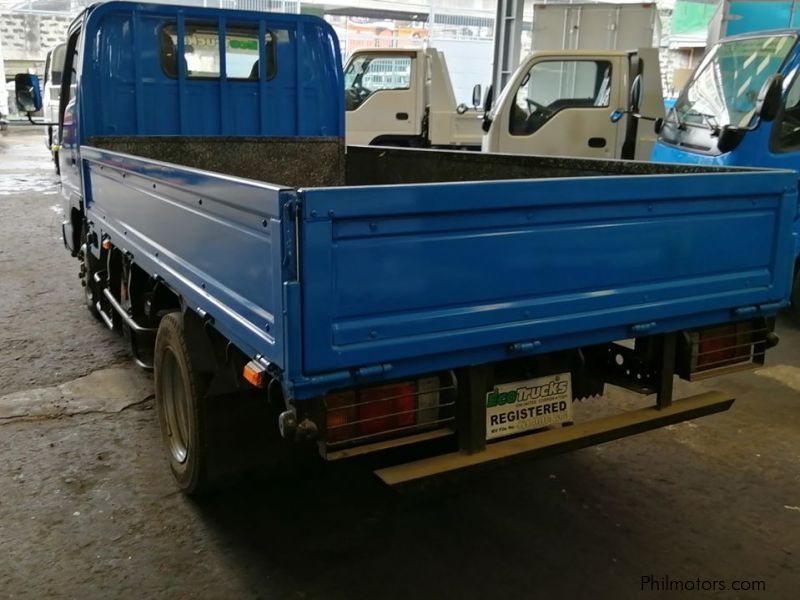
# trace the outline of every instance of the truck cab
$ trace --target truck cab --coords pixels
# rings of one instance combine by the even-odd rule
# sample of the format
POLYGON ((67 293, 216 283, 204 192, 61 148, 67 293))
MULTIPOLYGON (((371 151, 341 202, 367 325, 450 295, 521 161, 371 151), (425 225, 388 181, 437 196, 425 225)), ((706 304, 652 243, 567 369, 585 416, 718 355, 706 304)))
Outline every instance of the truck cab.
POLYGON ((535 154, 595 158, 649 158, 655 138, 650 127, 638 127, 638 113, 654 119, 663 115, 663 102, 657 49, 648 48, 635 51, 560 50, 534 52, 523 61, 504 88, 484 122, 483 151, 519 154, 535 154), (642 89, 638 106, 631 106, 631 90, 637 80, 642 89), (609 120, 609 114, 617 110, 623 117, 615 121, 609 120))
MULTIPOLYGON (((767 167, 800 170, 800 52, 798 48, 799 30, 776 30, 767 32, 730 37, 712 46, 697 68, 661 127, 652 159, 659 162, 686 163, 710 165, 767 167)), ((796 221, 795 279, 792 303, 794 313, 800 312, 800 224, 796 221)))
POLYGON ((467 149, 479 149, 481 144, 480 86, 476 85, 473 95, 473 107, 457 103, 444 54, 435 48, 411 49, 366 48, 354 51, 344 68, 346 120, 346 138, 348 144, 420 147, 447 147, 467 149))

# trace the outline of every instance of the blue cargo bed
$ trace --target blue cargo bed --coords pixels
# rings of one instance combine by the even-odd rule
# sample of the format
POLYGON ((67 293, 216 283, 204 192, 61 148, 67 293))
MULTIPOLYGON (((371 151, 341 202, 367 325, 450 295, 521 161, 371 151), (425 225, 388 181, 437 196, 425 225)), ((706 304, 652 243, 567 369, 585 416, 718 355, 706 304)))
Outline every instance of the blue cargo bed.
MULTIPOLYGON (((658 168, 614 161, 561 161, 562 169, 571 163, 578 177, 555 177, 557 160, 515 156, 508 169, 514 180, 467 182, 453 161, 469 166, 484 159, 452 152, 423 152, 403 155, 430 164, 441 157, 440 176, 450 182, 368 186, 368 178, 392 176, 383 150, 354 151, 343 185, 302 189, 268 184, 91 147, 82 148, 91 216, 101 231, 213 321, 217 328, 246 352, 278 367, 294 398, 306 398, 380 374, 403 376, 757 316, 774 314, 786 301, 791 275, 792 224, 797 208, 793 172, 691 168, 687 175, 677 166, 658 168), (523 179, 525 160, 532 179, 523 179)), ((429 179, 432 175, 399 160, 397 180, 429 179)), ((489 178, 494 171, 475 169, 476 178, 489 178)), ((485 160, 501 164, 504 158, 487 156, 485 160)))

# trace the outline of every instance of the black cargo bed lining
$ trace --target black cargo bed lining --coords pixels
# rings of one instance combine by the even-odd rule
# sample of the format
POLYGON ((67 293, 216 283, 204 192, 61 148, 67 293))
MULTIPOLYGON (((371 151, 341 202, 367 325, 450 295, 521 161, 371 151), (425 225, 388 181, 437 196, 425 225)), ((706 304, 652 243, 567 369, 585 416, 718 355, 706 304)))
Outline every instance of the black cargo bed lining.
POLYGON ((418 150, 372 147, 352 146, 347 149, 346 166, 346 177, 349 185, 368 185, 511 179, 527 179, 625 175, 627 176, 741 171, 750 169, 626 161, 501 154, 486 154, 477 152, 418 150))
POLYGON ((98 148, 189 167, 240 177, 262 181, 291 188, 341 186, 345 180, 344 145, 339 137, 237 137, 215 136, 104 136, 89 138, 89 144, 98 148))
POLYGON ((296 188, 400 184, 490 180, 582 177, 590 176, 675 174, 741 171, 750 169, 625 161, 515 155, 457 151, 408 149, 384 147, 349 146, 346 150, 342 139, 333 137, 138 136, 105 136, 89 138, 90 145, 100 148, 164 162, 296 188))

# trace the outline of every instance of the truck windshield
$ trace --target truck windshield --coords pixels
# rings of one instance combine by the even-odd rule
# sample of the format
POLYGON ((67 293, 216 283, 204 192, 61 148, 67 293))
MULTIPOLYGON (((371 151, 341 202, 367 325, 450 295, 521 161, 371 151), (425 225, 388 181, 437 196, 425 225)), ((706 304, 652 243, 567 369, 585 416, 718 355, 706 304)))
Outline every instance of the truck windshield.
POLYGON ((679 125, 693 125, 715 129, 726 126, 747 127, 754 116, 757 97, 766 80, 780 69, 796 40, 796 36, 787 34, 738 39, 716 44, 706 56, 683 92, 670 115, 669 120, 679 125))

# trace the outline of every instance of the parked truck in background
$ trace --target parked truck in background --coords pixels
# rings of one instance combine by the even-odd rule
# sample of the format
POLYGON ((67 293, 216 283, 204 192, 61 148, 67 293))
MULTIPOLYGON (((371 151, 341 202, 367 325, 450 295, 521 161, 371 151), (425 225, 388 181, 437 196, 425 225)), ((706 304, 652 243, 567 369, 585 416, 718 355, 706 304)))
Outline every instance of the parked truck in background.
MULTIPOLYGON (((711 47, 695 71, 659 130, 659 138, 652 157, 654 161, 708 165, 735 165, 800 170, 800 49, 798 45, 799 30, 779 30, 732 37, 721 41, 711 47)), ((795 277, 792 298, 792 311, 800 317, 800 220, 795 224, 795 242, 791 254, 795 277)))
POLYGON ((444 54, 434 48, 419 49, 365 48, 353 52, 344 68, 344 79, 346 122, 346 139, 349 144, 419 147, 479 149, 481 144, 481 88, 479 84, 473 89, 473 107, 457 103, 444 54))
MULTIPOLYGON (((575 63, 578 58, 619 63, 623 54, 640 69, 647 55, 645 107, 652 118, 663 116, 658 50, 652 49, 658 29, 658 18, 655 4, 535 4, 531 39, 533 53, 528 60, 549 62, 536 68, 534 82, 526 88, 529 98, 556 102, 555 107, 578 108, 598 107, 602 110, 567 110, 543 131, 532 136, 531 124, 542 117, 542 111, 514 130, 496 129, 484 138, 479 120, 485 111, 477 109, 482 101, 481 85, 475 85, 471 107, 456 102, 444 54, 436 49, 392 49, 366 48, 355 51, 345 65, 347 143, 421 147, 479 149, 483 146, 484 151, 610 158, 624 156, 649 157, 655 137, 650 127, 639 129, 638 153, 623 151, 626 136, 617 136, 620 129, 631 137, 636 121, 609 127, 607 104, 600 97, 596 106, 588 102, 589 92, 580 87, 599 85, 599 94, 610 94, 609 84, 623 89, 619 96, 625 106, 633 79, 627 73, 606 71, 610 81, 605 82, 587 63, 575 63), (634 54, 628 48, 644 48, 634 54), (596 77, 592 82, 583 82, 589 76, 596 77)), ((531 105, 523 103, 520 110, 528 111, 531 105)), ((527 74, 517 72, 517 80, 527 74)), ((519 80, 510 82, 519 88, 519 80)))
POLYGON ((62 43, 50 50, 46 56, 42 99, 43 103, 43 119, 45 123, 45 143, 53 158, 56 170, 59 170, 58 155, 58 142, 57 138, 58 128, 58 118, 61 88, 62 72, 65 56, 66 44, 62 43))
POLYGON ((657 48, 644 48, 637 51, 600 50, 550 51, 536 51, 524 59, 484 118, 483 152, 492 152, 597 158, 649 159, 656 137, 652 127, 640 125, 641 114, 653 120, 665 116, 657 48), (609 114, 615 110, 620 118, 609 120, 609 114))
MULTIPOLYGON (((734 399, 717 391, 673 401, 673 375, 692 380, 759 365, 776 340, 769 319, 788 302, 793 221, 798 211, 794 172, 787 172, 344 145, 343 77, 336 35, 323 20, 307 16, 109 1, 89 7, 70 25, 59 118, 65 247, 80 261, 87 306, 107 326, 126 335, 138 363, 155 370, 155 400, 168 462, 181 490, 196 494, 223 483, 253 464, 279 460, 291 444, 312 444, 326 460, 381 453, 380 478, 393 484, 508 457, 578 448, 728 409, 734 399), (607 383, 646 395, 638 410, 590 420, 607 383), (417 460, 403 463, 395 452, 413 446, 417 460), (586 411, 572 411, 581 399, 586 411)), ((25 76, 20 101, 29 111, 37 108, 32 76, 25 76)), ((85 343, 98 334, 86 324, 85 343)))
POLYGON ((531 52, 511 75, 499 97, 485 106, 483 151, 522 154, 540 154, 571 157, 648 159, 656 137, 650 126, 640 126, 638 114, 654 119, 664 115, 662 84, 658 51, 659 21, 655 3, 632 4, 588 3, 563 4, 535 3, 531 33, 531 52), (621 118, 610 122, 608 114, 618 110, 621 118))

